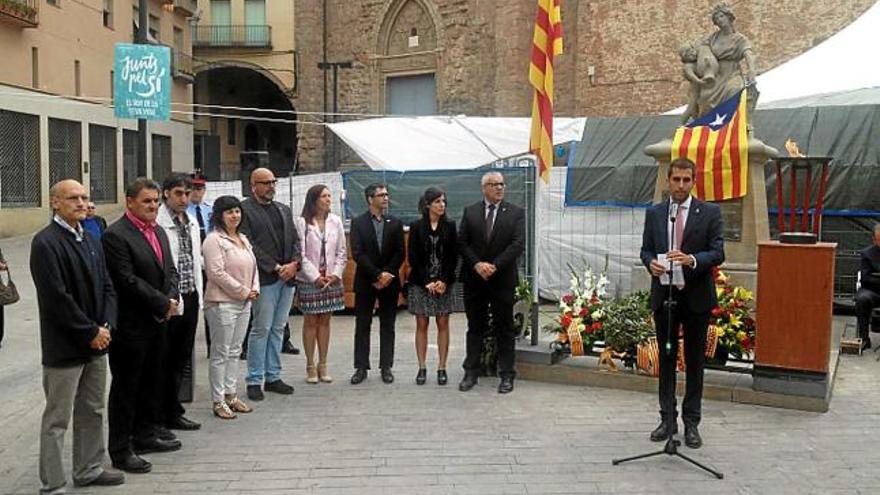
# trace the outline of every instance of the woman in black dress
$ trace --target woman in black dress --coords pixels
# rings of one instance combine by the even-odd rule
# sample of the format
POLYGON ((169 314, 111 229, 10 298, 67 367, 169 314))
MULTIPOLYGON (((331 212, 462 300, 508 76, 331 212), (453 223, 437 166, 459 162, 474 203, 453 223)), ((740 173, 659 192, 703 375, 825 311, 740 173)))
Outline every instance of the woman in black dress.
POLYGON ((454 221, 446 218, 446 193, 432 186, 425 191, 419 203, 422 217, 410 225, 408 249, 408 259, 411 269, 408 279, 408 309, 416 318, 416 332, 415 343, 419 366, 416 381, 417 385, 424 385, 427 376, 426 361, 429 319, 435 317, 438 332, 437 343, 439 353, 437 372, 438 384, 445 385, 448 380, 446 370, 449 342, 449 317, 453 307, 453 298, 451 288, 454 279, 458 256, 456 245, 456 227, 454 221))

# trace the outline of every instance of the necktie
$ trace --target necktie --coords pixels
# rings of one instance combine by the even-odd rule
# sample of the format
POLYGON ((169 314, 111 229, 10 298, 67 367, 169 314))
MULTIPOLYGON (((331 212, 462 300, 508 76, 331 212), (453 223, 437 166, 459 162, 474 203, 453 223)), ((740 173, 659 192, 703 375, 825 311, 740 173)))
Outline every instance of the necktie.
POLYGON ((491 236, 494 224, 495 214, 495 208, 496 208, 494 204, 489 204, 488 207, 488 212, 486 216, 485 223, 485 238, 488 243, 491 236))
MULTIPOLYGON (((683 212, 687 208, 681 205, 677 212, 674 228, 674 241, 673 246, 675 250, 680 250, 685 225, 683 212)), ((682 289, 685 285, 684 279, 680 279, 675 282, 675 284, 678 289, 682 289)))
POLYGON ((200 232, 200 237, 202 242, 204 241, 206 236, 206 232, 203 218, 200 205, 196 205, 195 209, 197 220, 199 226, 200 232))

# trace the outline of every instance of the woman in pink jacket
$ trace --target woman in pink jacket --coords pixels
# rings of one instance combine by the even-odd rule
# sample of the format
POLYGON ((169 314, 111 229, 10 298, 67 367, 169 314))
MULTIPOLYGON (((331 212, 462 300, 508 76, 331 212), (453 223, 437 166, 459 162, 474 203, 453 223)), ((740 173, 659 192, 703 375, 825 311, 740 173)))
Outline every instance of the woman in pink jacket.
POLYGON ((333 311, 342 310, 344 306, 342 278, 347 259, 345 234, 341 218, 331 212, 331 193, 325 185, 318 184, 311 187, 307 192, 301 215, 295 222, 302 245, 302 266, 297 275, 297 306, 304 313, 303 342, 307 363, 307 383, 315 384, 319 381, 329 383, 332 379, 327 371, 327 361, 330 337, 330 318, 333 311), (319 360, 316 368, 314 358, 316 344, 319 352, 319 360))
POLYGON ((256 260, 248 239, 238 230, 242 217, 240 202, 235 196, 222 196, 214 202, 211 223, 215 228, 205 239, 202 248, 207 278, 207 283, 204 296, 206 317, 211 333, 209 380, 212 395, 214 415, 222 419, 234 419, 237 413, 249 413, 252 409, 237 397, 236 385, 239 369, 239 357, 249 320, 251 303, 259 294, 260 287, 256 260))

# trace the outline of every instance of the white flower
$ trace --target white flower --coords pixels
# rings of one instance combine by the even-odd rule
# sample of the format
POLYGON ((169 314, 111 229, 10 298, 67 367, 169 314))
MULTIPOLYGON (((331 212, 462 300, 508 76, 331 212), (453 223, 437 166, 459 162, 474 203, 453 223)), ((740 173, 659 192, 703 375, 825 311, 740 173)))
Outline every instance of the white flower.
POLYGON ((598 321, 599 320, 604 316, 604 312, 600 309, 595 311, 591 314, 591 316, 594 321, 598 321))

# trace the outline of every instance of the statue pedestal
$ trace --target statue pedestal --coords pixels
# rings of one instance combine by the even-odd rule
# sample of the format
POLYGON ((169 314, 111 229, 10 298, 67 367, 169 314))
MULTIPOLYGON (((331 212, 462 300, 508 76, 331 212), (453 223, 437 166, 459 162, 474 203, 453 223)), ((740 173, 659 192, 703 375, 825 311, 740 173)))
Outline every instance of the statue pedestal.
MULTIPOLYGON (((769 159, 777 157, 779 151, 750 136, 748 143, 749 166, 748 191, 744 198, 733 200, 717 202, 721 207, 725 225, 725 262, 722 268, 731 278, 731 283, 743 286, 753 291, 757 289, 757 270, 758 242, 769 240, 769 221, 766 194, 765 167, 769 159)), ((658 171, 653 203, 657 203, 665 199, 667 188, 667 173, 670 163, 672 140, 667 139, 646 147, 644 151, 647 155, 654 157, 658 165, 658 171)), ((640 263, 633 271, 632 284, 634 290, 650 288, 650 277, 640 263)))

